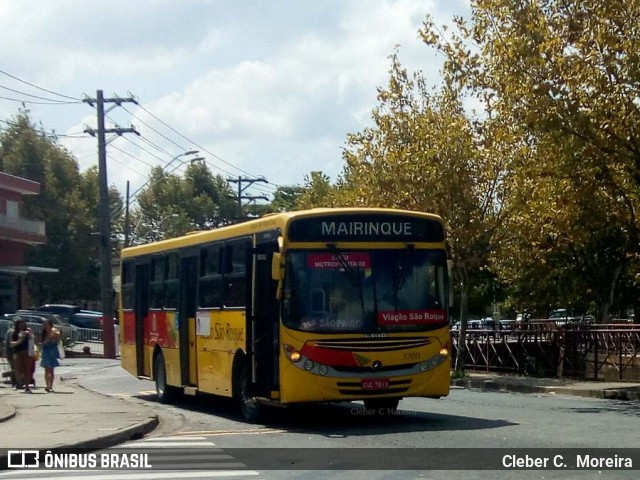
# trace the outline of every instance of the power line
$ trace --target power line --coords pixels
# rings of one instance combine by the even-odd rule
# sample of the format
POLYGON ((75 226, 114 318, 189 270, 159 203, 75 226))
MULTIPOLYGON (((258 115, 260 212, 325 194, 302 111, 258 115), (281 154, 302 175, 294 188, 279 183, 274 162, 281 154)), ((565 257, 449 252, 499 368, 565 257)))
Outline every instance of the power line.
MULTIPOLYGON (((124 162, 121 161, 109 154, 107 154, 107 158, 121 165, 136 174, 143 177, 146 177, 146 175, 134 169, 124 162)), ((114 148, 114 145, 110 147, 114 148)), ((119 150, 125 153, 127 153, 121 150, 119 150)))
MULTIPOLYGON (((0 84, 0 88, 16 93, 30 97, 42 100, 46 100, 52 102, 65 104, 72 103, 67 101, 54 99, 49 98, 31 94, 14 89, 0 84)), ((78 102, 72 102, 75 103, 80 103, 78 102)))
MULTIPOLYGON (((57 137, 74 138, 89 138, 82 132, 73 133, 69 134, 60 134, 53 132, 48 132, 34 128, 30 126, 31 129, 37 133, 41 134, 47 137, 52 137, 59 138, 57 137)), ((5 120, 0 120, 0 122, 8 125, 12 127, 19 127, 19 125, 5 120)))
MULTIPOLYGON (((142 163, 143 163, 151 168, 154 168, 155 166, 145 161, 138 157, 137 157, 130 153, 120 148, 115 145, 110 145, 110 147, 142 163)), ((161 160, 163 160, 158 157, 155 157, 161 160)), ((125 138, 126 140, 126 137, 122 137, 125 138)))
POLYGON ((51 105, 61 105, 78 104, 83 102, 64 102, 57 101, 53 102, 35 101, 21 99, 17 99, 8 97, 0 96, 0 99, 4 100, 17 102, 27 104, 51 105))
MULTIPOLYGON (((159 135, 182 150, 186 149, 172 140, 154 128, 131 112, 125 107, 122 108, 129 113, 132 117, 136 119, 141 123, 146 126, 159 135)), ((137 105, 144 109, 139 103, 137 105)))
MULTIPOLYGON (((188 141, 197 147, 223 163, 237 170, 250 176, 252 176, 252 174, 236 166, 220 157, 199 144, 176 130, 147 109, 142 105, 138 103, 138 106, 152 117, 178 135, 182 138, 188 141)), ((216 167, 223 171, 225 171, 217 167, 216 167)))
POLYGON ((30 86, 37 89, 44 91, 51 94, 76 101, 80 101, 81 99, 74 97, 69 96, 41 87, 17 77, 2 70, 0 70, 0 74, 1 73, 20 82, 30 86))
MULTIPOLYGON (((139 145, 130 139, 125 137, 125 141, 126 140, 137 148, 143 151, 149 155, 157 159, 166 165, 171 160, 167 160, 162 158, 145 148, 139 145)), ((162 152, 165 153, 171 158, 172 154, 167 152, 162 152)), ((147 163, 150 167, 154 167, 156 165, 152 165, 147 163)), ((142 136, 138 137, 142 140, 142 136)))

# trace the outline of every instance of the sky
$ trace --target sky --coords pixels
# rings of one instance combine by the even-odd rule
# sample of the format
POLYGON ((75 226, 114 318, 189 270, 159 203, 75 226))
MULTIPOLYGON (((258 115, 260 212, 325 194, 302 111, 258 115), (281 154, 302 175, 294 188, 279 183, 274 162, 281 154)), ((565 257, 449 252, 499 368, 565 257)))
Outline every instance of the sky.
POLYGON ((96 110, 82 99, 95 97, 100 89, 106 98, 133 97, 139 103, 107 104, 106 128, 134 126, 140 135, 107 136, 108 182, 124 193, 128 180, 132 193, 146 183, 151 166, 160 165, 167 171, 183 172, 189 158, 202 157, 212 171, 226 178, 265 178, 269 183, 255 183, 245 194, 270 196, 278 186, 303 185, 305 176, 320 170, 334 181, 343 170, 342 154, 349 133, 356 133, 371 125, 371 111, 377 104, 377 88, 387 86, 392 55, 397 47, 400 63, 411 71, 419 70, 434 84, 438 82, 442 59, 419 39, 418 31, 429 13, 439 25, 452 23, 453 15, 470 16, 469 0, 284 0, 280 1, 194 0, 0 0, 0 129, 23 108, 44 131, 58 133, 60 143, 74 155, 82 171, 97 164, 97 139, 83 132, 96 126, 96 110), (183 155, 195 149, 199 154, 183 155))

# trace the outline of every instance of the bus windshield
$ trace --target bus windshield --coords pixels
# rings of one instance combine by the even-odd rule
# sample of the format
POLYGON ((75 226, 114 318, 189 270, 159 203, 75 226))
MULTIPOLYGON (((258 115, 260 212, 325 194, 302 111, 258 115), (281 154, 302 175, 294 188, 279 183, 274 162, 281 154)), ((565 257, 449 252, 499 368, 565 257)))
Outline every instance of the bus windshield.
POLYGON ((446 256, 443 251, 410 249, 401 250, 337 251, 317 251, 301 250, 289 251, 286 257, 286 270, 284 287, 283 322, 287 327, 303 331, 332 333, 345 332, 357 332, 412 331, 427 330, 446 325, 448 321, 445 308, 446 288, 446 256))

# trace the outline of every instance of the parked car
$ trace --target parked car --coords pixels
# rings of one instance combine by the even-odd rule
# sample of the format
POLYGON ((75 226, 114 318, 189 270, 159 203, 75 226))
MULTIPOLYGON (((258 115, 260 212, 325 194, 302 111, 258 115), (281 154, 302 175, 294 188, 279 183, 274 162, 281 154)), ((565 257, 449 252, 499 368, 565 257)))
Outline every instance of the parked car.
POLYGON ((496 326, 494 320, 490 317, 485 318, 477 320, 469 320, 467 325, 469 329, 477 329, 490 330, 494 330, 496 326))
POLYGON ((549 320, 554 321, 556 325, 561 326, 572 323, 577 323, 582 319, 579 317, 575 317, 569 315, 566 309, 562 308, 560 309, 552 310, 549 315, 549 320))
POLYGON ((38 311, 50 312, 61 316, 66 319, 69 323, 80 328, 93 329, 102 329, 103 316, 101 312, 86 310, 81 309, 79 306, 63 304, 47 304, 37 308, 38 311))
POLYGON ((516 325, 516 320, 503 319, 498 322, 498 326, 499 330, 506 331, 510 331, 515 329, 516 325))

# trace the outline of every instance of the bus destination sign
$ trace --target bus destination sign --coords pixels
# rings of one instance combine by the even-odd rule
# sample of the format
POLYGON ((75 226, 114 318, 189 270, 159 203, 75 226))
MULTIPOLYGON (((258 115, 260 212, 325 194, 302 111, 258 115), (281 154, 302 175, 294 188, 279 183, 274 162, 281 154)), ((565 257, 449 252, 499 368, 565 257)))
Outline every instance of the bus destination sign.
POLYGON ((341 241, 352 242, 377 240, 382 241, 415 242, 444 242, 444 233, 441 223, 434 219, 385 214, 369 214, 367 215, 331 215, 327 216, 302 218, 293 220, 289 227, 289 240, 294 241, 306 242, 323 241, 341 241))

